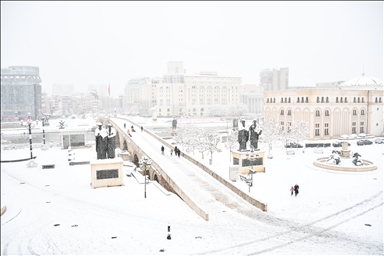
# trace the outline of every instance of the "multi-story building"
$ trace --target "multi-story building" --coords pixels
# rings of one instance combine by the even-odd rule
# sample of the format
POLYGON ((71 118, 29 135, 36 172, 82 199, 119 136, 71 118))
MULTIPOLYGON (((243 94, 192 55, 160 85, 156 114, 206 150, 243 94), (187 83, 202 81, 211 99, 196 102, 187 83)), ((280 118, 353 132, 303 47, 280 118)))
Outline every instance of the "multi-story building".
POLYGON ((41 109, 42 98, 41 79, 39 75, 39 68, 32 66, 9 66, 11 67, 1 69, 1 121, 11 121, 21 119, 27 119, 29 112, 32 119, 40 118, 42 114, 41 109))
POLYGON ((363 76, 346 81, 335 88, 328 88, 296 89, 281 91, 270 91, 264 92, 264 118, 272 117, 276 120, 284 127, 288 127, 295 121, 308 121, 310 134, 309 139, 316 140, 337 138, 343 135, 358 134, 362 133, 376 135, 374 136, 383 135, 384 127, 383 96, 383 82, 379 79, 363 76))
POLYGON ((146 77, 129 80, 125 88, 125 98, 126 112, 135 105, 140 115, 151 115, 153 111, 159 116, 201 116, 205 115, 207 109, 215 105, 226 105, 245 103, 242 95, 247 92, 248 86, 242 84, 242 77, 236 77, 218 76, 217 72, 203 72, 193 75, 186 75, 182 62, 168 62, 168 73, 161 78, 151 78, 146 77))
POLYGON ((274 91, 285 90, 288 88, 289 84, 289 68, 285 67, 287 68, 274 69, 270 70, 271 69, 265 69, 260 72, 260 86, 264 88, 264 91, 274 91))
POLYGON ((264 108, 263 109, 264 103, 263 105, 264 100, 263 95, 263 87, 255 85, 246 85, 246 90, 247 92, 242 95, 242 101, 246 106, 247 104, 250 113, 256 114, 256 116, 261 117, 263 116, 264 108))

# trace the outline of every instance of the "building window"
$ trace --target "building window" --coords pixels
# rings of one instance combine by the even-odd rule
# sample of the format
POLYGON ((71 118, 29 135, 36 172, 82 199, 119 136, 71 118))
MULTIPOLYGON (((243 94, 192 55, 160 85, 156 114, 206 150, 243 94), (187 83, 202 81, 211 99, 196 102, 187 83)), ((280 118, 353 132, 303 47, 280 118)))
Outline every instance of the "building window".
POLYGON ((304 102, 308 103, 308 97, 306 97, 306 101, 304 102))
POLYGON ((267 100, 267 103, 269 103, 269 97, 267 100))
POLYGON ((285 96, 284 103, 287 103, 287 98, 285 96))
POLYGON ((347 103, 347 97, 345 97, 344 100, 345 103, 347 103))
POLYGON ((365 115, 365 112, 363 108, 361 111, 361 115, 365 115))
POLYGON ((283 98, 281 98, 281 103, 283 103, 283 98))
POLYGON ((343 99, 344 98, 340 97, 340 103, 343 103, 343 99))
POLYGON ((336 103, 340 102, 339 101, 338 97, 336 97, 336 103))
POLYGON ((281 126, 281 131, 284 131, 284 122, 281 122, 280 128, 281 126))
POLYGON ((284 115, 284 110, 281 110, 280 115, 284 115))
POLYGON ((356 122, 352 122, 352 134, 356 134, 356 122))
POLYGON ((355 110, 353 110, 353 116, 356 116, 357 115, 357 111, 355 110))
POLYGON ((300 97, 297 98, 297 103, 300 103, 300 97))
POLYGON ((364 97, 362 97, 362 103, 364 103, 364 97))
POLYGON ((376 104, 378 101, 376 96, 375 101, 376 104))
POLYGON ((356 103, 356 98, 355 96, 353 102, 356 103))
POLYGON ((304 97, 301 98, 301 103, 304 103, 304 97))
POLYGON ((320 111, 318 110, 316 110, 316 116, 320 116, 320 111))
POLYGON ((360 127, 360 133, 364 133, 364 127, 360 127))
POLYGON ((329 110, 325 110, 325 116, 329 116, 329 110))
POLYGON ((329 99, 330 98, 326 97, 326 103, 329 103, 329 99))
POLYGON ((383 102, 382 101, 381 96, 379 99, 379 103, 383 102))
POLYGON ((273 100, 273 103, 275 103, 275 97, 273 100))
POLYGON ((320 103, 319 97, 317 97, 317 103, 320 103))
POLYGON ((358 103, 360 103, 360 97, 358 97, 358 103))
POLYGON ((322 97, 321 100, 322 103, 324 103, 324 97, 322 97))
POLYGON ((291 116, 291 110, 288 110, 288 111, 287 115, 290 116, 291 116))
POLYGON ((320 136, 320 131, 319 133, 320 129, 320 125, 321 124, 317 123, 315 125, 315 136, 320 136))
POLYGON ((291 103, 291 100, 289 96, 288 101, 288 103, 291 103))
POLYGON ((329 135, 329 123, 324 123, 324 135, 329 135))

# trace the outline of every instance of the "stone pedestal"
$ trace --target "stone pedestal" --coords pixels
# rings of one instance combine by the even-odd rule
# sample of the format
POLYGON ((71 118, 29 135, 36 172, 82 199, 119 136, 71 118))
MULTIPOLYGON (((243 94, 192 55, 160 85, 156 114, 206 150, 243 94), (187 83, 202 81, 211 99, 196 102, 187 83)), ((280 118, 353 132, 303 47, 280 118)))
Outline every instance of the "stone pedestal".
POLYGON ((108 159, 94 160, 90 161, 91 175, 91 184, 92 188, 106 187, 113 186, 119 186, 124 185, 124 181, 123 160, 120 158, 116 158, 112 159, 108 159))
POLYGON ((350 158, 350 150, 348 150, 348 142, 344 141, 342 143, 341 157, 348 158, 350 158))
POLYGON ((257 154, 254 160, 249 160, 247 154, 251 154, 251 151, 238 151, 234 150, 236 151, 232 151, 232 165, 234 165, 238 166, 239 174, 248 174, 250 169, 251 169, 256 172, 265 172, 264 164, 265 162, 265 151, 254 151, 253 154, 257 154))

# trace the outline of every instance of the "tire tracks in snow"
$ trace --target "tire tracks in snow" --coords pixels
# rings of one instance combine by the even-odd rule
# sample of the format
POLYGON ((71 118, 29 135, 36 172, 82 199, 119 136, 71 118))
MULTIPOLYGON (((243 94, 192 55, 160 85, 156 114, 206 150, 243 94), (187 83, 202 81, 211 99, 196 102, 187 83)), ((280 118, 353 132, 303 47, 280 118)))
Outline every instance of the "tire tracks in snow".
MULTIPOLYGON (((311 238, 315 236, 319 236, 326 232, 331 230, 345 223, 363 215, 383 205, 382 190, 374 195, 362 201, 335 213, 303 225, 292 226, 288 231, 278 233, 274 235, 239 244, 237 245, 201 253, 201 255, 218 253, 219 254, 232 254, 235 250, 237 254, 239 250, 253 251, 253 248, 245 248, 257 245, 258 248, 263 247, 265 248, 249 253, 244 253, 248 255, 256 255, 265 253, 288 246, 294 243, 300 242, 311 238), (325 221, 334 219, 345 213, 348 213, 356 209, 360 210, 359 213, 355 214, 351 217, 347 217, 333 224, 329 225, 325 228, 316 227, 315 225, 325 221), (374 205, 369 207, 368 209, 361 209, 365 204, 373 203, 374 205), (276 240, 275 246, 270 246, 272 240, 276 240), (302 236, 296 239, 291 238, 298 235, 302 236), (265 241, 265 245, 261 244, 265 241), (380 202, 374 202, 374 200, 378 201, 380 202)), ((342 240, 346 238, 338 238, 342 240)))

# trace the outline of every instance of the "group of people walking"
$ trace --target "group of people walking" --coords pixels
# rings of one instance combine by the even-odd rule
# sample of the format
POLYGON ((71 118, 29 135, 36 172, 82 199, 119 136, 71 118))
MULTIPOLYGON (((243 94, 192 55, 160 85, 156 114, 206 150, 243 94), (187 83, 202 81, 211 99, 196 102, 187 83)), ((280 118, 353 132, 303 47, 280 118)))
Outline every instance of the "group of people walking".
MULTIPOLYGON (((172 156, 174 152, 176 157, 177 156, 180 157, 181 152, 177 147, 176 145, 174 149, 172 147, 170 150, 171 157, 172 156)), ((164 148, 165 150, 164 146, 161 146, 161 151, 164 156, 164 148)))
MULTIPOLYGON (((132 136, 130 132, 130 129, 127 129, 127 133, 131 138, 132 136)), ((136 129, 135 131, 133 124, 131 127, 132 132, 136 132, 136 129)), ((141 126, 141 130, 143 133, 143 126, 141 126)), ((124 128, 126 128, 126 123, 124 123, 124 128)))
POLYGON ((293 194, 294 192, 296 197, 297 196, 299 192, 299 187, 296 183, 295 185, 291 187, 290 191, 291 193, 291 197, 293 194))

